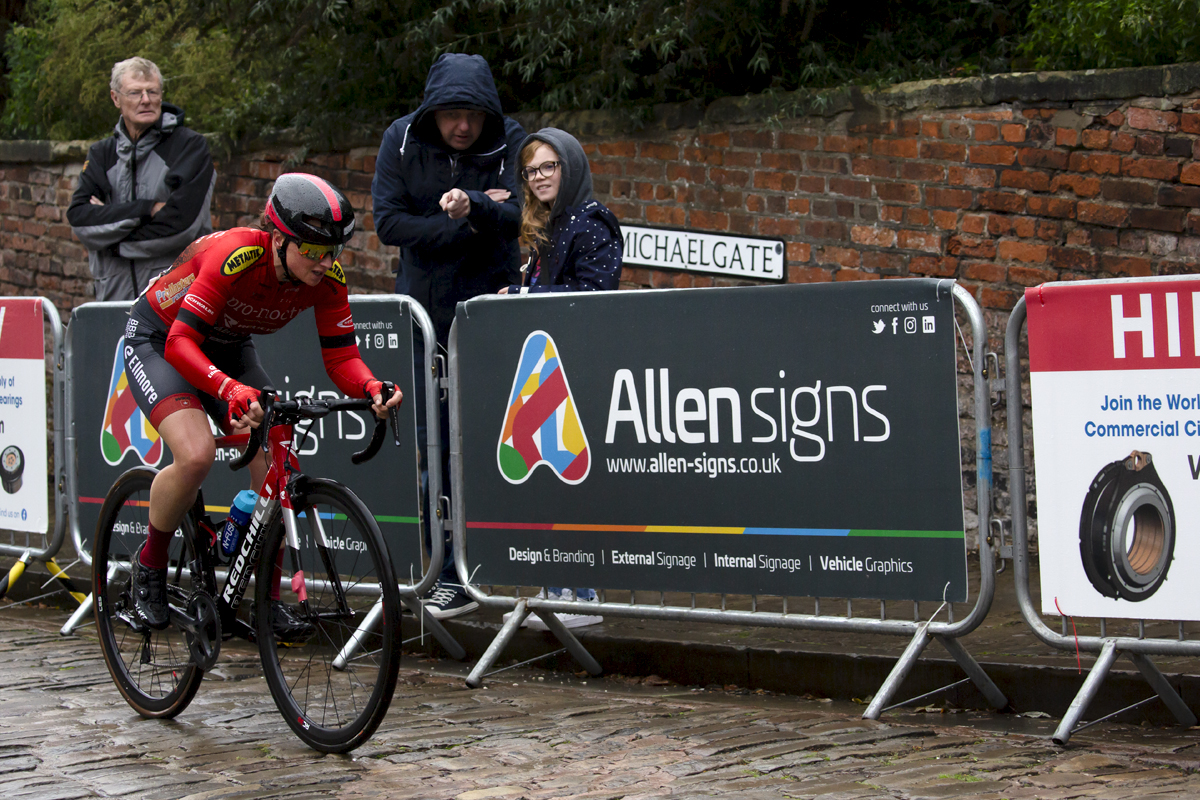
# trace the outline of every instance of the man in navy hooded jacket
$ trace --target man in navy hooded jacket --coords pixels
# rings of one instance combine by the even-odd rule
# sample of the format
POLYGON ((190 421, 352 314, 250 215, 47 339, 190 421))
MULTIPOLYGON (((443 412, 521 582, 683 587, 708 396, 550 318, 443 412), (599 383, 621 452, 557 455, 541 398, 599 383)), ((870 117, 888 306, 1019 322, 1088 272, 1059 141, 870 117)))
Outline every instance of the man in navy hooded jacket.
MULTIPOLYGON (((489 66, 482 56, 452 53, 439 56, 427 76, 424 99, 416 111, 392 123, 382 139, 372 187, 374 225, 381 243, 400 246, 396 291, 418 300, 431 316, 440 348, 446 347, 457 303, 519 282, 519 233, 521 202, 516 173, 519 147, 526 134, 521 126, 502 114, 499 96, 489 66)), ((444 572, 425 604, 430 613, 441 620, 478 608, 461 590, 447 542, 444 572)), ((422 345, 418 342, 414 357, 417 403, 423 403, 425 370, 422 345)), ((448 416, 442 411, 443 492, 449 494, 448 445, 448 416)), ((418 406, 418 445, 425 452, 424 414, 418 406)))
POLYGON ((499 97, 489 66, 483 56, 452 53, 440 56, 428 74, 423 102, 416 111, 394 122, 385 133, 378 155, 372 189, 375 228, 382 243, 400 246, 396 291, 414 297, 431 315, 440 345, 445 346, 457 303, 519 281, 519 252, 517 244, 521 209, 516 167, 519 146, 526 135, 520 124, 502 115, 499 97))

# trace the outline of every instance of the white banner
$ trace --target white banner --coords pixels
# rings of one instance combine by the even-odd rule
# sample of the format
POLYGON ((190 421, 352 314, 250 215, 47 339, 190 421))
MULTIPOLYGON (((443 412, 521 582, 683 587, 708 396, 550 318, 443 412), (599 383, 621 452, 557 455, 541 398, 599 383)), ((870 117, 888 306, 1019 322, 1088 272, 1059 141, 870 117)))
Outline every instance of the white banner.
POLYGON ((1190 277, 1050 284, 1027 290, 1038 532, 1043 613, 1090 617, 1177 620, 1200 620, 1200 599, 1195 590, 1195 570, 1200 561, 1200 537, 1193 536, 1200 509, 1200 282, 1190 277))
POLYGON ((0 300, 0 529, 44 533, 48 531, 48 488, 46 391, 43 314, 40 300, 8 298, 0 300))

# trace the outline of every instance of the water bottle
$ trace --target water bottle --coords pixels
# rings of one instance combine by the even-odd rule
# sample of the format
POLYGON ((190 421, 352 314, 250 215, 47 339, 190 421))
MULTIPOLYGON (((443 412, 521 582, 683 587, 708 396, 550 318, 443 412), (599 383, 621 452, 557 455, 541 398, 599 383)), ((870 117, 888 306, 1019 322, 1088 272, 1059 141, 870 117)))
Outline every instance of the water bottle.
POLYGON ((243 490, 237 494, 231 507, 220 537, 221 548, 224 555, 227 559, 233 555, 239 544, 242 533, 246 530, 251 514, 257 502, 257 494, 251 490, 243 490))

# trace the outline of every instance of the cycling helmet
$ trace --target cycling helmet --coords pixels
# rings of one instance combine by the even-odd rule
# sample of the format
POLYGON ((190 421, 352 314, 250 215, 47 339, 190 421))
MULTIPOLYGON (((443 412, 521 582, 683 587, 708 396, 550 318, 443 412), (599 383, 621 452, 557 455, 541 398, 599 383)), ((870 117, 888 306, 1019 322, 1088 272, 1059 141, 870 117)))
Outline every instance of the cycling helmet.
POLYGON ((345 245, 352 236, 355 225, 354 211, 345 196, 325 180, 307 173, 285 173, 276 180, 266 206, 267 217, 284 235, 298 241, 326 245, 345 245))

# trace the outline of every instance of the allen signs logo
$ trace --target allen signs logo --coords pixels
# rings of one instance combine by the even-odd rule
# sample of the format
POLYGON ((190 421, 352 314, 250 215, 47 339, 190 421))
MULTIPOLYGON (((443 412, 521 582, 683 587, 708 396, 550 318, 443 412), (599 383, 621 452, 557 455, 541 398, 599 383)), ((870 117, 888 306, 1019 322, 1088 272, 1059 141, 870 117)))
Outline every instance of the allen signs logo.
POLYGON ((574 485, 585 480, 590 470, 589 447, 556 345, 545 331, 534 331, 526 338, 514 378, 497 453, 498 467, 505 480, 513 484, 523 483, 540 464, 546 464, 564 482, 574 485))
POLYGON ((101 452, 106 462, 113 467, 119 465, 127 452, 132 449, 145 465, 156 466, 162 458, 163 444, 158 432, 154 429, 138 407, 130 389, 122 355, 125 341, 123 337, 118 340, 114 358, 101 437, 101 452))

